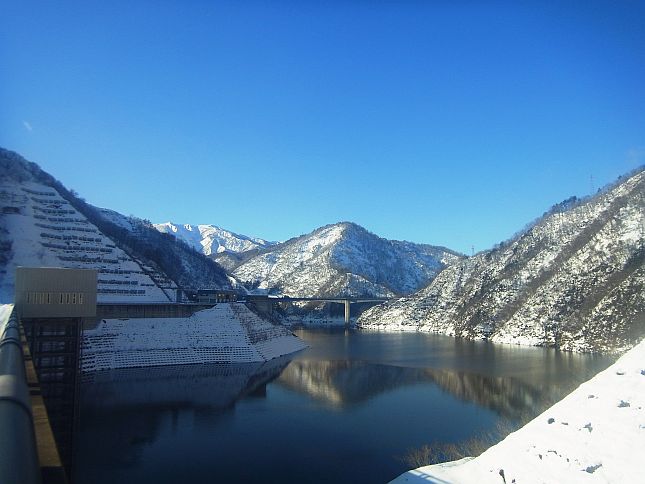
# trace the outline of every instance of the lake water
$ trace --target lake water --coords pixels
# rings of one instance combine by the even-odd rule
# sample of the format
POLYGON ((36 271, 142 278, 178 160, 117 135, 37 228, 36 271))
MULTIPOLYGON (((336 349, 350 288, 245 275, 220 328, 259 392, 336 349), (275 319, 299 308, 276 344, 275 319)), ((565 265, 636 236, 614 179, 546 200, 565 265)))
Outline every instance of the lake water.
POLYGON ((295 332, 311 346, 295 356, 263 364, 202 365, 107 371, 85 377, 81 387, 73 473, 75 483, 254 482, 386 482, 410 468, 402 458, 411 450, 432 442, 458 442, 495 427, 499 420, 517 421, 534 415, 613 362, 613 358, 564 353, 546 349, 498 345, 427 334, 302 329, 295 332))

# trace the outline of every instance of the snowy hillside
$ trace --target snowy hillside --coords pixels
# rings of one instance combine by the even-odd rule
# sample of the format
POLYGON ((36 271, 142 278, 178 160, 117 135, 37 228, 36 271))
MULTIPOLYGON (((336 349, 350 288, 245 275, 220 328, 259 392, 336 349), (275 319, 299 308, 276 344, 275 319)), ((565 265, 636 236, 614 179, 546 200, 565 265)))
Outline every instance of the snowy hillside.
MULTIPOLYGON (((31 182, 51 188, 65 204, 69 204, 69 210, 74 210, 114 245, 144 266, 157 285, 165 286, 170 279, 185 288, 222 288, 229 289, 236 286, 236 282, 230 278, 222 267, 176 238, 159 232, 149 222, 133 217, 127 217, 111 210, 90 205, 34 163, 29 162, 16 153, 0 148, 0 179, 6 185, 12 187, 19 183, 31 182)), ((4 234, 6 241, 0 236, 0 244, 10 244, 12 235, 5 229, 4 234)), ((0 265, 3 263, 0 255, 0 265)))
POLYGON ((233 283, 220 266, 173 237, 160 233, 144 221, 106 209, 100 209, 88 204, 35 164, 27 161, 16 153, 0 148, 0 194, 1 198, 0 231, 0 288, 3 297, 12 299, 14 270, 16 265, 99 268, 99 301, 133 300, 150 301, 175 300, 177 283, 189 288, 230 288, 233 283))
POLYGON ((206 255, 220 254, 224 252, 240 253, 255 249, 267 247, 274 244, 266 241, 262 239, 249 237, 237 234, 213 225, 205 225, 175 224, 171 222, 152 225, 161 232, 171 234, 184 241, 196 250, 206 255))
POLYGON ((457 261, 462 257, 444 248, 383 239, 352 223, 344 222, 319 228, 311 233, 285 242, 263 251, 236 267, 233 273, 239 280, 262 289, 272 290, 287 295, 304 297, 330 295, 388 296, 410 293, 426 285, 447 265, 457 261))
POLYGON ((1 239, 3 248, 1 266, 0 296, 3 302, 13 302, 14 274, 16 266, 40 266, 95 269, 99 270, 98 281, 98 298, 99 302, 116 301, 171 301, 175 296, 176 285, 163 274, 135 259, 117 247, 114 242, 103 234, 80 213, 75 209, 53 188, 36 182, 2 179, 0 183, 0 196, 2 228, 1 239))
POLYGON ((555 206, 534 225, 519 236, 493 249, 460 261, 446 269, 426 288, 410 297, 369 309, 359 318, 358 327, 393 330, 429 331, 470 338, 489 338, 497 342, 552 346, 579 351, 607 351, 628 347, 641 338, 645 330, 645 240, 644 236, 645 192, 645 172, 641 171, 586 201, 571 199, 555 206))
POLYGON ((224 268, 182 240, 169 234, 158 231, 150 222, 132 216, 128 217, 109 209, 100 208, 85 204, 79 201, 93 217, 102 230, 113 236, 124 246, 152 261, 156 264, 183 288, 193 289, 204 288, 213 288, 238 289, 244 292, 235 279, 229 276, 224 268))

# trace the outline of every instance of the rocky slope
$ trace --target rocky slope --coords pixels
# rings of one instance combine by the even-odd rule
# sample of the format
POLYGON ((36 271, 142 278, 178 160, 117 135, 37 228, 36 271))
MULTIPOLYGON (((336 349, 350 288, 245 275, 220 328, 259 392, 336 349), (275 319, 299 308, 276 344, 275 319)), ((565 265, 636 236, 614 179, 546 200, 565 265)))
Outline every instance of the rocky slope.
POLYGON ((499 342, 550 346, 579 351, 610 351, 632 346, 645 332, 645 242, 644 237, 645 189, 645 173, 642 169, 586 200, 570 199, 554 207, 523 233, 493 249, 459 261, 446 269, 427 287, 412 296, 370 309, 359 318, 358 325, 362 328, 437 332, 466 338, 487 338, 499 342))
POLYGON ((305 297, 334 295, 385 296, 410 293, 424 286, 446 266, 459 260, 462 256, 445 248, 383 239, 352 223, 344 222, 322 227, 306 235, 301 236, 262 251, 234 268, 233 273, 239 281, 246 282, 249 286, 293 296, 305 297))

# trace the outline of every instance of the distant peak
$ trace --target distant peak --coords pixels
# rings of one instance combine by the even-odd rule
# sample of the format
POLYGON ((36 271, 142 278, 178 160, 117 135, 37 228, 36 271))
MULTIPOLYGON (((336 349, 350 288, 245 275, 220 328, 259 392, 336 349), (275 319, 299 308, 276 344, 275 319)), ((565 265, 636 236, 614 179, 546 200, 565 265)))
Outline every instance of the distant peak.
POLYGON ((360 228, 364 228, 354 222, 348 221, 342 221, 337 223, 337 225, 343 226, 345 227, 360 228))
POLYGON ((327 230, 336 228, 344 231, 350 229, 354 229, 365 230, 364 228, 357 224, 353 222, 349 221, 341 221, 335 223, 326 225, 314 230, 314 232, 322 230, 327 230))

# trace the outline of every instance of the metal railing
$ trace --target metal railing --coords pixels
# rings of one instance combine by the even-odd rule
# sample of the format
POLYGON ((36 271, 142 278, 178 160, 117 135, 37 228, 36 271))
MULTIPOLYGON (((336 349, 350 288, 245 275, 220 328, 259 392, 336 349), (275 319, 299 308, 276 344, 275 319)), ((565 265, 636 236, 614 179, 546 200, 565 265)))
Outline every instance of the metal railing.
POLYGON ((29 484, 41 482, 41 473, 39 465, 30 396, 26 378, 24 359, 18 321, 13 311, 13 305, 1 305, 0 310, 0 483, 5 484, 21 483, 29 484))

